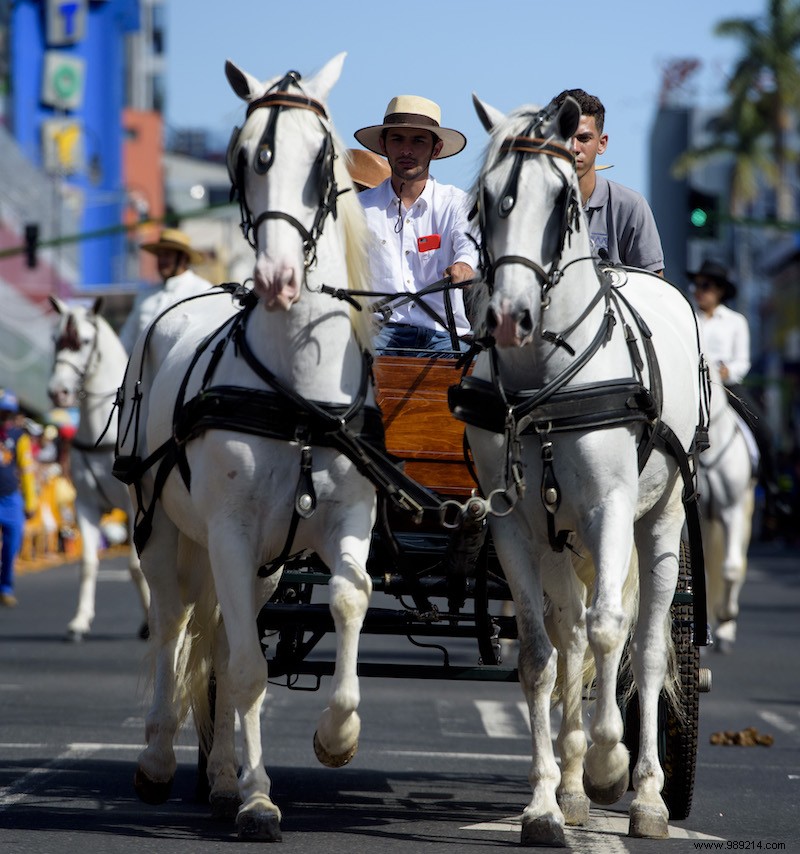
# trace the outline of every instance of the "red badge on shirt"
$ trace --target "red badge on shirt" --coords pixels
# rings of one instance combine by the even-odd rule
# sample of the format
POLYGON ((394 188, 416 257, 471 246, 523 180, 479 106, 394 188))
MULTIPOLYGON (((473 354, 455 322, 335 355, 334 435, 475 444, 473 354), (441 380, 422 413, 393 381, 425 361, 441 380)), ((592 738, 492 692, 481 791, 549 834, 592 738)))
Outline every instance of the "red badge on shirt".
POLYGON ((434 234, 426 236, 418 238, 418 252, 424 252, 434 250, 440 248, 441 242, 441 238, 439 234, 434 234))

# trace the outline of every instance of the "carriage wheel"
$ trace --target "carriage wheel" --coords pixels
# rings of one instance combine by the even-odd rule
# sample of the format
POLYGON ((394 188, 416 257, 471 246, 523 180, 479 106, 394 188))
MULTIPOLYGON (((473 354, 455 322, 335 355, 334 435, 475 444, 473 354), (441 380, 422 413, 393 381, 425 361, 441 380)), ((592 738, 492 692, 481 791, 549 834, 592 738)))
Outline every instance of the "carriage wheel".
MULTIPOLYGON (((672 820, 687 819, 691 809, 696 771, 696 760, 698 741, 700 681, 699 676, 699 648, 693 644, 693 627, 694 605, 689 596, 687 601, 676 601, 672 606, 672 632, 683 708, 680 714, 670 709, 664 696, 659 699, 659 756, 665 775, 665 784, 662 793, 672 820)), ((630 752, 631 777, 638 757, 640 719, 638 694, 634 694, 624 710, 625 729, 623 739, 630 752)), ((688 544, 681 541, 679 578, 676 593, 685 594, 691 592, 691 568, 688 544)))

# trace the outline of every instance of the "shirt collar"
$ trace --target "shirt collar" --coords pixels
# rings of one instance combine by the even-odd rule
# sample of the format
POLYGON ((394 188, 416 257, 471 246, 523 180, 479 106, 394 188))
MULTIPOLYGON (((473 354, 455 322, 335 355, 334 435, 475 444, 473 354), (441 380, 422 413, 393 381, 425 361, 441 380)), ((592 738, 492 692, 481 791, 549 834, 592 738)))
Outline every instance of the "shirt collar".
MULTIPOLYGON (((379 208, 387 210, 397 204, 398 198, 391 183, 391 177, 386 179, 379 185, 375 189, 379 208)), ((422 192, 415 203, 416 204, 420 202, 427 208, 431 206, 436 181, 430 174, 422 192)))
POLYGON ((597 209, 602 207, 607 204, 609 196, 608 180, 597 174, 595 187, 591 195, 586 204, 585 209, 597 209))

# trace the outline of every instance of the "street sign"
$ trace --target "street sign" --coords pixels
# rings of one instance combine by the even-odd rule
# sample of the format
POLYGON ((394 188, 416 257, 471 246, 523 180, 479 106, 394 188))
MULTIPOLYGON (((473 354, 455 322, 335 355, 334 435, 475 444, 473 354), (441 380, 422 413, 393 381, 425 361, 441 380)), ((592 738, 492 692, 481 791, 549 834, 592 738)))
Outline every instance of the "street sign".
POLYGON ((85 61, 81 58, 62 51, 49 50, 45 53, 41 100, 45 105, 67 110, 77 110, 81 108, 83 102, 85 78, 85 61))

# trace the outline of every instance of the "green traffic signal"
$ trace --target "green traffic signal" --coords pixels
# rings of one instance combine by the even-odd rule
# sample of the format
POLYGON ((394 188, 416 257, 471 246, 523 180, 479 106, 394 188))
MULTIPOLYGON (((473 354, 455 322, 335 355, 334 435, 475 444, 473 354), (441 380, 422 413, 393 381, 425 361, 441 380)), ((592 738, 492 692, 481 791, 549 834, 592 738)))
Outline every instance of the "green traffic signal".
POLYGON ((690 220, 693 226, 699 228, 703 228, 708 222, 708 212, 700 208, 696 208, 691 211, 690 220))

